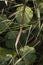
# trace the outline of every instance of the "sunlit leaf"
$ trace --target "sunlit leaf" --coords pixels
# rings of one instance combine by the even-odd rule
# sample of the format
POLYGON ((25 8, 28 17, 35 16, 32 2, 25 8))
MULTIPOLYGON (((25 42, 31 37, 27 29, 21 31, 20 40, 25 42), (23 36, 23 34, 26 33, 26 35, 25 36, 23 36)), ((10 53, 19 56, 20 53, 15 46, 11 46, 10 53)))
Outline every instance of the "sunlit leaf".
MULTIPOLYGON (((31 20, 33 16, 33 12, 30 7, 27 7, 26 5, 25 11, 23 24, 29 24, 29 23, 31 20)), ((17 9, 18 12, 15 17, 16 17, 17 23, 20 23, 21 24, 22 17, 23 11, 23 6, 19 7, 17 9)))
POLYGON ((36 57, 35 52, 36 52, 34 48, 33 47, 25 46, 22 48, 21 47, 19 54, 20 52, 21 58, 23 56, 28 52, 29 52, 23 59, 23 60, 26 65, 30 65, 34 63, 32 62, 35 62, 36 57))

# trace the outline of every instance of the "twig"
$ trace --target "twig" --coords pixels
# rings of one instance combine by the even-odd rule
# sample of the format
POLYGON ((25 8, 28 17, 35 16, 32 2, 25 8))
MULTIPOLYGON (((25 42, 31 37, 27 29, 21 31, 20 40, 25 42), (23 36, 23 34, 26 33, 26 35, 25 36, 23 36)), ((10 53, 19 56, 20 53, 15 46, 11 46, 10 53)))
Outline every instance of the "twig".
POLYGON ((41 31, 43 27, 43 24, 42 24, 38 33, 37 38, 39 36, 41 31))
POLYGON ((39 40, 33 47, 36 47, 40 42, 39 40))
POLYGON ((22 58, 18 59, 15 63, 14 65, 17 65, 26 55, 30 53, 33 49, 31 49, 31 50, 27 52, 27 53, 22 56, 22 58))
POLYGON ((15 46, 17 54, 18 54, 17 44, 18 44, 22 31, 22 29, 21 27, 17 37, 15 44, 15 46))
POLYGON ((37 39, 38 38, 43 27, 43 24, 42 24, 38 33, 36 37, 36 38, 33 43, 36 43, 37 39))
POLYGON ((29 29, 28 35, 26 40, 26 44, 24 45, 27 45, 28 39, 31 33, 32 24, 29 29))
POLYGON ((39 30, 41 25, 40 19, 41 21, 40 16, 40 12, 38 4, 37 5, 36 1, 33 0, 33 1, 35 12, 37 12, 37 14, 39 25, 39 30))
MULTIPOLYGON (((18 51, 17 46, 22 32, 22 27, 20 27, 20 30, 17 37, 15 44, 15 46, 17 54, 19 54, 18 51)), ((25 0, 24 1, 24 5, 22 17, 21 24, 23 24, 24 20, 25 8, 25 4, 26 6, 25 0)))

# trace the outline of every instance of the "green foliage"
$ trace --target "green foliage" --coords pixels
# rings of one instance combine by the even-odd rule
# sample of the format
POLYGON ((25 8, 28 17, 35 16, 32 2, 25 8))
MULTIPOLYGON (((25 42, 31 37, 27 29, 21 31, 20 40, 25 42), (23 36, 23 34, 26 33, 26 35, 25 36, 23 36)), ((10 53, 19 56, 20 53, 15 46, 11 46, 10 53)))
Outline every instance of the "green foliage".
POLYGON ((23 1, 24 0, 18 0, 20 1, 16 0, 18 1, 14 0, 0 0, 1 1, 5 3, 6 5, 6 7, 4 7, 1 9, 0 10, 0 65, 11 65, 9 64, 14 65, 34 65, 32 64, 36 63, 36 65, 43 65, 43 54, 42 49, 43 51, 43 44, 42 46, 43 40, 43 0, 25 0, 25 4, 23 1), (38 54, 37 56, 36 58, 36 54, 38 54), (22 27, 22 32, 21 30, 22 27), (16 48, 15 46, 16 43, 16 48), (17 51, 16 49, 17 46, 17 51), (37 61, 38 58, 38 63, 37 61), (18 50, 18 54, 17 52, 18 50))
MULTIPOLYGON (((30 7, 27 7, 26 5, 24 16, 24 23, 22 24, 29 24, 29 23, 31 20, 33 16, 33 12, 30 7)), ((23 6, 17 8, 17 13, 15 17, 17 21, 17 23, 20 23, 21 24, 23 11, 23 6)))
POLYGON ((12 56, 10 55, 6 55, 3 59, 3 60, 1 64, 2 65, 8 65, 8 63, 12 58, 12 56))
POLYGON ((8 28, 12 23, 12 21, 7 19, 6 15, 1 15, 0 18, 0 34, 6 31, 7 28, 8 30, 8 28))
POLYGON ((24 64, 31 65, 35 61, 36 58, 35 52, 36 52, 35 49, 33 47, 25 46, 23 48, 20 49, 20 52, 19 52, 21 56, 21 57, 24 56, 25 54, 26 56, 23 58, 24 64), (28 53, 28 54, 27 53, 28 53), (27 54, 27 55, 26 55, 27 54))
POLYGON ((3 57, 7 55, 8 54, 13 54, 11 55, 16 56, 16 52, 13 50, 12 50, 8 49, 10 50, 0 47, 0 55, 4 56, 3 57))
POLYGON ((15 44, 16 38, 18 34, 18 31, 11 31, 7 33, 5 37, 6 41, 6 45, 9 49, 10 48, 14 49, 15 48, 15 44))

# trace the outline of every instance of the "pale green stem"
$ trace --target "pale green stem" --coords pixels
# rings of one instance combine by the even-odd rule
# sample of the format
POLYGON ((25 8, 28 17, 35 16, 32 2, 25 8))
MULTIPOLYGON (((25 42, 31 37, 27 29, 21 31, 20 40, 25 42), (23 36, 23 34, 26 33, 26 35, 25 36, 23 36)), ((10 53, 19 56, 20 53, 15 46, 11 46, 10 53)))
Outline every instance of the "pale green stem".
POLYGON ((32 26, 31 24, 29 30, 28 35, 26 40, 26 44, 24 45, 27 45, 28 39, 31 33, 31 30, 32 26))

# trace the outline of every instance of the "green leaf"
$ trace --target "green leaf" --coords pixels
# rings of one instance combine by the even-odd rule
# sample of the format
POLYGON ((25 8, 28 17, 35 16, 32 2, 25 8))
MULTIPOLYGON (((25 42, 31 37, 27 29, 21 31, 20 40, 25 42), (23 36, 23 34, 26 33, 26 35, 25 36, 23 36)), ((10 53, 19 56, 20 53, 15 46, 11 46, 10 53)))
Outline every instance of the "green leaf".
POLYGON ((3 59, 2 63, 0 64, 3 65, 8 65, 11 59, 12 59, 12 55, 10 53, 9 55, 7 54, 3 59))
POLYGON ((18 31, 11 31, 7 33, 5 37, 6 41, 6 45, 9 49, 10 48, 14 49, 15 48, 15 44, 16 38, 18 34, 18 31))
POLYGON ((15 57, 16 56, 16 52, 14 50, 10 50, 9 48, 9 50, 5 48, 0 47, 0 55, 4 57, 8 54, 10 54, 14 56, 15 57))
POLYGON ((12 50, 0 47, 0 64, 2 65, 6 65, 6 63, 8 63, 12 57, 12 56, 16 57, 17 54, 16 53, 14 50, 12 50))
MULTIPOLYGON (((33 12, 30 7, 26 6, 25 11, 23 24, 29 24, 29 23, 31 20, 33 16, 33 12)), ((23 6, 17 8, 17 12, 16 16, 15 16, 18 24, 21 24, 22 17, 23 11, 23 6)))
POLYGON ((34 48, 33 47, 25 46, 24 47, 20 49, 19 54, 20 52, 21 57, 25 55, 28 51, 29 53, 24 57, 23 58, 23 62, 24 60, 25 65, 30 65, 34 63, 36 58, 35 52, 36 52, 34 48))
POLYGON ((0 18, 0 34, 6 31, 7 28, 8 30, 8 28, 13 22, 12 21, 7 19, 6 15, 2 15, 0 18))

